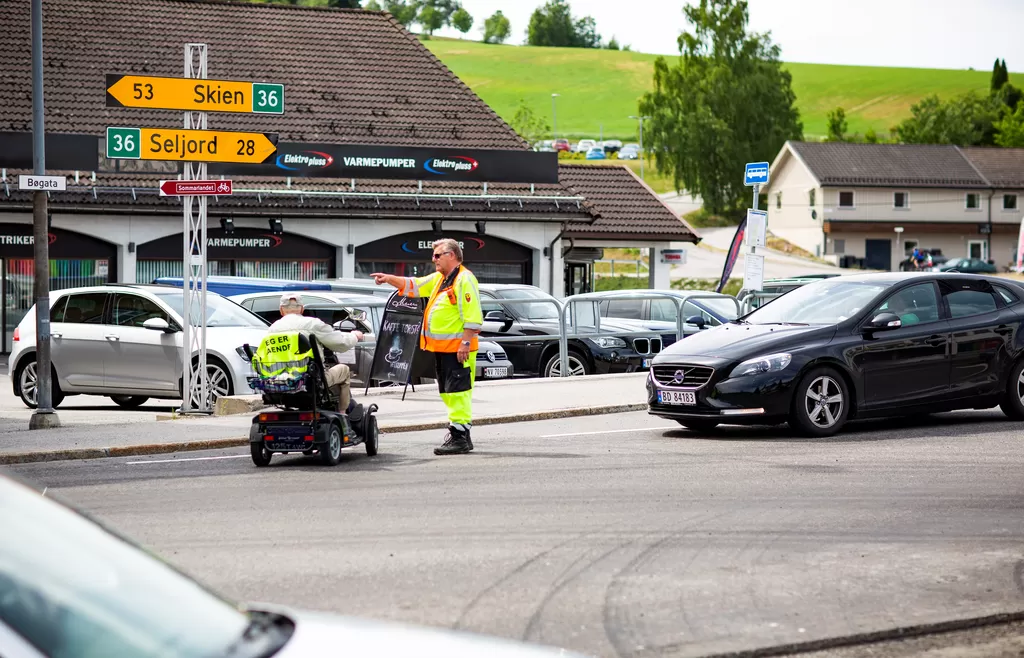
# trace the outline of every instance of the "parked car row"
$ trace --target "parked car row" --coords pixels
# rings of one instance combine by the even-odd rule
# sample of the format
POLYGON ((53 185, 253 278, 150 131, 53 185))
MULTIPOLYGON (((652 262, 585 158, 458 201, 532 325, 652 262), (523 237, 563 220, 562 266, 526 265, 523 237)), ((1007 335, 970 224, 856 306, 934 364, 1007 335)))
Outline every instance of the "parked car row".
MULTIPOLYGON (((669 291, 680 301, 623 299, 623 292, 610 292, 590 301, 560 300, 531 285, 480 284, 485 319, 477 359, 477 380, 562 375, 559 345, 561 308, 569 302, 568 375, 647 371, 653 358, 676 340, 678 305, 681 301, 686 337, 736 318, 741 308, 735 298, 698 291, 669 291)), ((180 278, 165 278, 154 284, 114 284, 53 291, 50 296, 52 403, 56 408, 68 395, 107 395, 120 407, 136 408, 150 399, 180 399, 182 392, 183 301, 180 278)), ((251 366, 241 352, 242 344, 258 345, 270 324, 280 317, 279 302, 282 290, 301 290, 306 312, 346 331, 361 330, 367 338, 353 350, 337 355, 352 368, 356 384, 365 384, 370 374, 385 301, 392 291, 361 279, 310 282, 211 276, 207 285, 207 370, 213 398, 251 393, 247 379, 251 366)), ((13 333, 14 347, 8 359, 14 393, 30 408, 36 407, 35 310, 33 306, 13 333)))
POLYGON ((630 143, 625 145, 619 140, 606 140, 600 141, 592 139, 581 139, 573 145, 568 139, 556 139, 552 140, 542 140, 535 143, 533 147, 534 151, 551 152, 557 152, 561 151, 586 154, 588 159, 596 159, 599 153, 602 158, 617 154, 620 159, 636 159, 640 147, 636 144, 630 143), (630 157, 622 157, 624 151, 629 151, 630 157))

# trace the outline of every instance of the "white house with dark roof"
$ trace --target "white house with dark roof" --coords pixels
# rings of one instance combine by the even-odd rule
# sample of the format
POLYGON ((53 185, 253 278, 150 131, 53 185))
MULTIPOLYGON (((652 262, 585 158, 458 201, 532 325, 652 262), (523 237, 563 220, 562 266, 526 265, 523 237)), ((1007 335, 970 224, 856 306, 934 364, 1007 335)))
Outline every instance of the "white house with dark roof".
POLYGON ((949 145, 864 144, 826 142, 787 142, 772 163, 770 183, 766 188, 769 228, 773 233, 835 264, 894 271, 913 248, 940 249, 948 258, 973 257, 992 261, 1000 268, 1015 261, 1017 240, 1022 218, 1021 208, 1024 194, 1024 149, 965 148, 949 145))

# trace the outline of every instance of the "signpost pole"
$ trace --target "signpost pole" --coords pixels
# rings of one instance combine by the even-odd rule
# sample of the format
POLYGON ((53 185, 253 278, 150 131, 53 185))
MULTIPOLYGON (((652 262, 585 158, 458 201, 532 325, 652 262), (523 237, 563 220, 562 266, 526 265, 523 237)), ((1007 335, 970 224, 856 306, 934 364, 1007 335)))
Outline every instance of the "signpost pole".
POLYGON ((752 209, 747 214, 748 219, 746 227, 746 239, 749 249, 745 256, 744 281, 744 288, 759 291, 763 289, 763 273, 764 255, 757 252, 757 247, 761 241, 761 222, 757 221, 752 224, 751 219, 759 220, 757 213, 764 216, 764 230, 766 235, 767 227, 767 213, 759 213, 759 200, 760 186, 768 184, 770 166, 768 162, 759 163, 749 163, 745 164, 744 184, 753 187, 752 209))
MULTIPOLYGON (((207 196, 185 195, 183 199, 183 326, 182 358, 183 368, 183 394, 182 413, 211 413, 206 349, 207 229, 207 196), (197 364, 192 365, 192 352, 198 355, 197 364)), ((207 79, 207 44, 187 43, 184 47, 184 77, 194 79, 207 79)), ((207 180, 207 162, 187 162, 183 162, 184 180, 207 180)), ((207 112, 185 111, 183 128, 207 130, 207 112)))
MULTIPOLYGON (((59 418, 52 408, 50 330, 48 228, 47 192, 37 189, 33 194, 34 252, 34 289, 36 304, 36 409, 30 419, 30 429, 42 429, 60 426, 59 418)), ((42 0, 32 0, 31 16, 32 26, 33 127, 33 155, 34 175, 45 176, 45 129, 42 54, 42 0)))

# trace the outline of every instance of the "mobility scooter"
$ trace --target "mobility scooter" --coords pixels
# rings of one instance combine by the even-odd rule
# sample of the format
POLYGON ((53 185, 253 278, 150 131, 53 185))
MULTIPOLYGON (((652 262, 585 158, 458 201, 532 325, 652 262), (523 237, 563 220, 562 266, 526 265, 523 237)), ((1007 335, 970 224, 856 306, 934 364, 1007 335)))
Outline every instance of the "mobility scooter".
POLYGON ((250 433, 251 458, 257 467, 269 466, 273 453, 301 452, 306 455, 317 453, 324 464, 337 465, 341 460, 342 448, 364 444, 368 456, 377 455, 379 432, 376 416, 377 404, 371 404, 365 408, 352 399, 346 412, 337 412, 337 400, 332 396, 326 381, 325 353, 333 358, 333 351, 320 345, 315 336, 298 333, 298 353, 307 355, 302 362, 289 364, 289 371, 297 366, 301 374, 268 376, 267 369, 260 366, 257 350, 247 344, 243 346, 255 373, 247 379, 253 389, 262 393, 264 403, 278 409, 263 411, 253 417, 250 433))

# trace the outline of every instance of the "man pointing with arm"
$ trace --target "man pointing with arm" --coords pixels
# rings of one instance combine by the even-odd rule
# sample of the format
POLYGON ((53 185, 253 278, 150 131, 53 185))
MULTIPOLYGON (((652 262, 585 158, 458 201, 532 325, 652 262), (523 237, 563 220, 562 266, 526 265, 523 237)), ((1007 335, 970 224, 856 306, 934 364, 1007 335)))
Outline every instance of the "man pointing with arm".
POLYGON ((413 298, 422 297, 428 298, 420 338, 420 348, 435 354, 435 367, 440 395, 448 410, 449 420, 449 431, 444 444, 433 451, 437 455, 465 454, 473 450, 470 434, 472 417, 471 410, 472 390, 475 383, 475 365, 478 346, 478 335, 482 327, 483 318, 477 279, 462 263, 463 255, 461 247, 456 240, 443 239, 433 242, 433 259, 437 272, 424 277, 410 278, 378 273, 372 275, 377 285, 386 283, 398 289, 400 295, 413 298))

